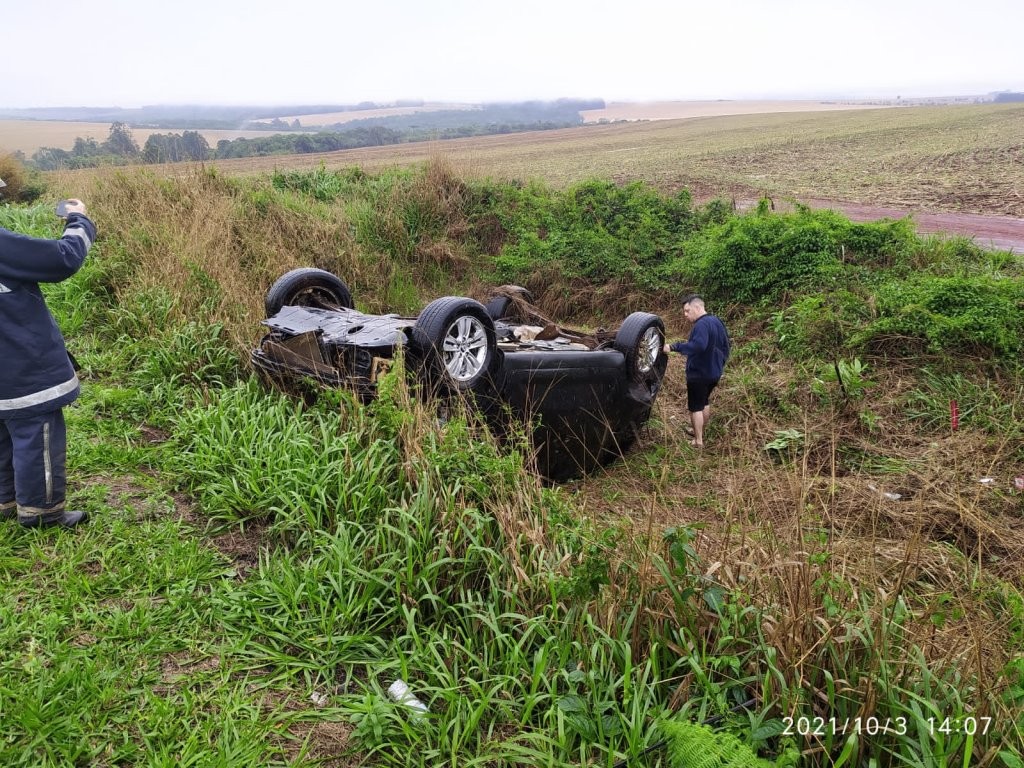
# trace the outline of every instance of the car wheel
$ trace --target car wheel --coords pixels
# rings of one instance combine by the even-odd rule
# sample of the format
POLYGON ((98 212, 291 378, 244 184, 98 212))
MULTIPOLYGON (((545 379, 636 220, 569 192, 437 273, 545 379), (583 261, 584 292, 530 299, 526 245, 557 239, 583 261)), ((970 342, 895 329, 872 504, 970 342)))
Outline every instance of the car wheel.
POLYGON ((613 346, 625 356, 627 374, 634 380, 660 379, 667 365, 667 358, 663 351, 665 340, 665 329, 662 320, 656 315, 644 312, 634 312, 626 318, 616 335, 613 346))
POLYGON ((535 300, 533 295, 528 289, 514 285, 504 285, 495 290, 503 292, 491 298, 486 305, 487 314, 495 321, 507 318, 512 318, 518 320, 525 320, 515 313, 516 303, 512 296, 516 296, 526 303, 533 304, 535 300))
POLYGON ((469 392, 477 389, 485 382, 489 380, 497 358, 497 347, 494 325, 484 306, 474 300, 462 297, 443 297, 427 305, 417 319, 413 328, 410 348, 425 380, 432 388, 449 391, 469 392))
POLYGON ((346 284, 331 272, 314 268, 299 268, 286 273, 276 280, 265 296, 265 308, 267 317, 275 316, 284 306, 299 306, 329 309, 352 309, 354 305, 350 291, 346 284))

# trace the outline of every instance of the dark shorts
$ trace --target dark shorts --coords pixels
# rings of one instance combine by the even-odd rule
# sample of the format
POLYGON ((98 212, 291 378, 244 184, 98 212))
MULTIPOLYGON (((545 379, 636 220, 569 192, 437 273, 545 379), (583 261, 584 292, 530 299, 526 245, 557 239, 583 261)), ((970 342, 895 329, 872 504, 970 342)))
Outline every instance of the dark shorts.
POLYGON ((696 412, 701 411, 708 405, 710 396, 717 385, 719 380, 699 379, 691 379, 687 378, 687 406, 689 412, 696 412))

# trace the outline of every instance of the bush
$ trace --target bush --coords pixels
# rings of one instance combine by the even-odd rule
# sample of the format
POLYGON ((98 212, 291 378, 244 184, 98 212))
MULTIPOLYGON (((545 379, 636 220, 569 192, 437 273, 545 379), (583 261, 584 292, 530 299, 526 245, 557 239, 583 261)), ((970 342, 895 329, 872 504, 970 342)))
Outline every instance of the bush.
POLYGON ((840 233, 840 245, 844 262, 879 268, 905 269, 910 266, 911 259, 920 246, 920 240, 916 233, 914 225, 910 218, 862 223, 851 222, 835 212, 823 211, 818 214, 823 218, 830 218, 834 220, 834 225, 840 233))
POLYGON ((886 340, 895 337, 910 341, 912 346, 922 347, 931 352, 955 351, 960 353, 974 351, 1014 360, 1024 351, 1024 285, 1021 281, 980 276, 971 278, 922 276, 910 280, 890 283, 879 289, 876 299, 879 317, 852 341, 857 344, 884 346, 886 340))
POLYGON ((871 303, 863 297, 846 290, 838 290, 825 294, 813 294, 805 297, 773 316, 773 324, 780 348, 787 354, 796 359, 809 356, 830 359, 838 352, 848 347, 851 339, 872 318, 871 303))
POLYGON ((38 172, 30 172, 14 154, 0 156, 0 178, 6 183, 5 187, 0 188, 0 202, 9 202, 30 203, 38 199, 46 191, 46 186, 38 172))
POLYGON ((665 197, 639 181, 621 187, 604 179, 579 183, 558 194, 537 186, 507 189, 497 211, 501 224, 510 239, 496 261, 498 280, 504 282, 522 282, 541 264, 553 264, 566 279, 581 278, 602 283, 624 278, 641 288, 660 288, 658 269, 677 250, 679 241, 695 229, 696 221, 689 193, 684 191, 673 197, 665 197))
POLYGON ((685 257, 668 266, 665 277, 696 286, 707 296, 723 301, 750 302, 777 295, 786 288, 819 288, 840 270, 840 237, 833 221, 824 220, 816 213, 803 211, 793 214, 772 214, 762 207, 752 214, 733 218, 721 225, 710 227, 689 240, 684 246, 685 257))
POLYGON ((847 265, 887 266, 907 262, 917 241, 908 221, 856 224, 831 210, 813 211, 803 206, 793 213, 775 214, 763 204, 748 215, 730 218, 722 224, 706 228, 689 239, 683 246, 684 255, 666 267, 664 273, 666 280, 695 286, 709 297, 728 302, 748 302, 777 297, 787 290, 817 290, 836 283, 847 265))
POLYGON ((271 177, 272 186, 279 190, 289 190, 307 195, 321 202, 329 202, 337 200, 349 193, 351 188, 365 178, 364 172, 358 166, 339 171, 328 171, 323 163, 316 169, 312 171, 296 170, 275 171, 271 177))

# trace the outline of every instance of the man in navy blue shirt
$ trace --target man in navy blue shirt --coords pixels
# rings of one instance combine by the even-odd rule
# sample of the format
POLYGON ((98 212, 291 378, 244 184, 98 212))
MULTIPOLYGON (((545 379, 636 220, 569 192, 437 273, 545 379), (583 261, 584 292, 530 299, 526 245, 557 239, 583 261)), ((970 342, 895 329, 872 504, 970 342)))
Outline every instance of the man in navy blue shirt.
POLYGON ((730 341, 725 326, 719 318, 706 312, 704 301, 699 295, 691 294, 684 299, 683 308, 684 317, 693 324, 687 341, 664 345, 665 354, 674 351, 686 356, 686 375, 688 410, 693 432, 692 446, 703 449, 704 429, 710 419, 709 397, 719 382, 730 353, 730 341))
POLYGON ((74 527, 88 518, 85 512, 65 510, 66 473, 66 434, 62 408, 77 398, 80 386, 58 326, 46 306, 39 284, 63 281, 79 270, 97 233, 80 200, 68 201, 65 229, 60 239, 33 238, 0 228, 0 520, 17 520, 23 527, 74 527))

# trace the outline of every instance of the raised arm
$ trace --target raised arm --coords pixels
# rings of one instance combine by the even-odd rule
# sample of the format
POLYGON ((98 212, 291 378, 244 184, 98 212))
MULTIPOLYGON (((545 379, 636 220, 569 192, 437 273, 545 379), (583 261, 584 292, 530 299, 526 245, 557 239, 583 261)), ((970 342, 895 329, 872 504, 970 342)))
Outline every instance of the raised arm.
POLYGON ((82 211, 70 209, 62 237, 58 239, 33 238, 5 230, 0 230, 0 277, 23 282, 58 282, 71 276, 80 269, 96 236, 96 226, 82 211))

